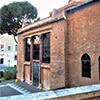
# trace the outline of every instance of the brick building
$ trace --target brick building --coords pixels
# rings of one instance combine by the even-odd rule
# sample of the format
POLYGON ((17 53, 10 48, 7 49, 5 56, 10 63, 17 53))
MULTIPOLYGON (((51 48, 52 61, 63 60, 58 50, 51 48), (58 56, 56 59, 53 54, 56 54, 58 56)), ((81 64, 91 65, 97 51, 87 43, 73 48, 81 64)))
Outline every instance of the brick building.
POLYGON ((37 86, 39 86, 39 85, 44 89, 54 89, 66 87, 71 87, 85 85, 91 84, 100 83, 100 33, 100 1, 98 0, 89 0, 86 2, 83 0, 79 0, 82 1, 76 0, 70 0, 69 4, 65 6, 58 9, 53 9, 52 13, 51 11, 49 17, 25 26, 19 29, 18 34, 18 62, 17 66, 18 69, 17 78, 25 81, 28 83, 32 83, 37 86))

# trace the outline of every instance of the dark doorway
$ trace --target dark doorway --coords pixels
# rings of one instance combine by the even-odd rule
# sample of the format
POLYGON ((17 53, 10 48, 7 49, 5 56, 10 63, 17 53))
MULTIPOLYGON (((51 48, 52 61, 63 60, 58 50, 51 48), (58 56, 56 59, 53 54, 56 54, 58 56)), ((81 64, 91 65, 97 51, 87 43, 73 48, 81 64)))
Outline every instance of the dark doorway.
POLYGON ((40 76, 40 63, 38 62, 34 62, 33 67, 33 85, 38 86, 39 86, 40 76))
POLYGON ((40 40, 39 36, 34 36, 33 39, 33 85, 38 86, 39 86, 40 80, 40 40))

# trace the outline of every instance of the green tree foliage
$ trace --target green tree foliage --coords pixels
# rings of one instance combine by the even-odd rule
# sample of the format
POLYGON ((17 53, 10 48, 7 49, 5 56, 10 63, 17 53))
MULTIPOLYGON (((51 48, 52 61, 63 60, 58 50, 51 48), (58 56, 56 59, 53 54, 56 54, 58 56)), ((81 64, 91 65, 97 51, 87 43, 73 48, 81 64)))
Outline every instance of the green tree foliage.
POLYGON ((16 79, 16 72, 17 74, 16 66, 12 67, 9 67, 5 70, 4 74, 4 78, 7 80, 12 79, 16 79))
POLYGON ((15 36, 17 34, 17 30, 22 26, 22 22, 29 22, 29 23, 33 20, 37 18, 37 8, 32 5, 26 1, 22 2, 14 2, 4 6, 0 9, 0 34, 8 33, 10 35, 14 34, 13 35, 15 36))

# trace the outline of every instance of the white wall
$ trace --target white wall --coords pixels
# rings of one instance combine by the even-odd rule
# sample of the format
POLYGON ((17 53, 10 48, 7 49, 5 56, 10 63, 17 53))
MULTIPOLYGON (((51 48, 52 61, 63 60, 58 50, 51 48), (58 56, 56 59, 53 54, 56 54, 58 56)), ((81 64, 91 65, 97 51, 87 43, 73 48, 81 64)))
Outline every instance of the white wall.
POLYGON ((4 60, 4 64, 8 66, 12 66, 16 65, 17 61, 18 60, 14 60, 15 53, 5 53, 4 60))
POLYGON ((4 59, 4 63, 2 64, 9 66, 13 66, 17 64, 17 60, 15 60, 15 55, 17 55, 17 51, 15 51, 15 45, 17 45, 14 40, 12 35, 4 34, 5 35, 0 35, 0 43, 3 43, 4 45, 4 51, 2 52, 0 52, 0 58, 3 58, 4 59), (8 50, 8 46, 11 46, 11 50, 9 52, 8 50))

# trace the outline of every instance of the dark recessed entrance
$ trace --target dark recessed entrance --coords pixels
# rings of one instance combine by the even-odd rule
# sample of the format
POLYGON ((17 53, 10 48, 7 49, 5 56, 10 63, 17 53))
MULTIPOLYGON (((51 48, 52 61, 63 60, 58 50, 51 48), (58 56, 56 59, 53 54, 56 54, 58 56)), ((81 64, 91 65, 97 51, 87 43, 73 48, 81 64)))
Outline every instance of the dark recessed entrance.
POLYGON ((38 36, 34 36, 33 39, 33 85, 38 86, 39 86, 40 80, 40 41, 38 36))

